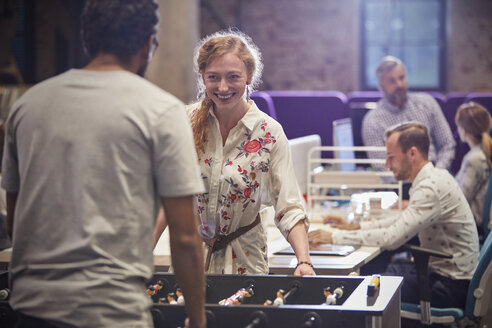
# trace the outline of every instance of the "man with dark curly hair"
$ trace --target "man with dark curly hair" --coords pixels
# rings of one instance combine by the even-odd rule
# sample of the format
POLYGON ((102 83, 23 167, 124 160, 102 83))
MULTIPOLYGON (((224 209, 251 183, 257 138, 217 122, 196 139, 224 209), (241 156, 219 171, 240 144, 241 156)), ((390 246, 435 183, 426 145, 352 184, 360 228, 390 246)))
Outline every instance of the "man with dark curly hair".
POLYGON ((182 102, 142 78, 157 45, 158 4, 153 0, 87 0, 82 16, 82 37, 85 49, 92 61, 82 69, 73 69, 34 86, 17 101, 12 108, 7 125, 2 187, 7 191, 8 229, 13 238, 13 249, 10 269, 12 288, 10 304, 18 313, 17 327, 152 327, 151 302, 145 291, 145 283, 153 273, 152 236, 158 209, 163 205, 170 230, 173 265, 177 280, 186 298, 187 326, 205 328, 203 256, 191 196, 204 191, 193 143, 191 128, 182 102))

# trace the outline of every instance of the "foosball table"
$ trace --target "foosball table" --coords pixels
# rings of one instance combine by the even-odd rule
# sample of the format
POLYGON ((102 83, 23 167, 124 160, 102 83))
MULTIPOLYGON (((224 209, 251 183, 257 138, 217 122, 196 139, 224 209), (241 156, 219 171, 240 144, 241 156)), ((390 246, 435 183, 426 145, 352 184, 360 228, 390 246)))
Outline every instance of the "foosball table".
MULTIPOLYGON (((378 276, 316 276, 304 277, 269 275, 206 275, 206 310, 208 327, 224 328, 239 327, 257 328, 278 327, 392 327, 400 327, 400 293, 402 277, 378 276)), ((183 297, 172 273, 156 273, 149 283, 147 292, 154 303, 151 310, 155 327, 162 328, 183 326, 186 315, 183 297)), ((6 301, 0 301, 0 322, 15 321, 6 301)), ((0 278, 0 289, 5 288, 5 281, 0 278)), ((14 327, 6 324, 1 327, 14 327)))
MULTIPOLYGON (((206 304, 208 327, 226 328, 235 327, 300 327, 400 327, 400 292, 402 277, 377 276, 379 277, 325 276, 302 277, 271 275, 256 276, 220 275, 206 275, 206 304)), ((171 327, 182 326, 186 315, 183 305, 166 302, 167 295, 174 294, 178 287, 172 274, 155 274, 148 289, 154 302, 152 313, 156 327, 171 327)))

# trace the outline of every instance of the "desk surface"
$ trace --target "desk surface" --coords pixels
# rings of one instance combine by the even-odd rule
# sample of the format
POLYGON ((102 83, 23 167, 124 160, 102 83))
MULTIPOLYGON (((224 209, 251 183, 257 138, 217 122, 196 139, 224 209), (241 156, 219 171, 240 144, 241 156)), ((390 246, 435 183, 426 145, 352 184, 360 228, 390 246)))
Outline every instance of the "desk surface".
MULTIPOLYGON (((379 254, 381 251, 379 247, 362 246, 347 256, 312 256, 311 259, 317 275, 346 275, 354 271, 358 271, 360 267, 367 263, 379 254)), ((289 275, 293 274, 297 261, 295 256, 291 255, 274 255, 272 254, 289 246, 288 243, 275 226, 267 226, 269 262, 270 273, 275 274, 285 274, 289 275)), ((162 236, 157 245, 154 251, 154 263, 156 272, 167 272, 171 264, 171 260, 169 246, 169 236, 167 230, 162 236)), ((11 249, 0 251, 0 267, 8 267, 11 256, 11 249)), ((322 228, 322 224, 313 224, 312 229, 322 228)))
MULTIPOLYGON (((378 255, 381 251, 380 247, 365 246, 361 246, 351 253, 345 256, 311 256, 311 260, 315 269, 316 274, 321 275, 346 275, 352 272, 359 272, 360 267, 367 263, 378 255)), ((297 264, 297 258, 293 255, 272 255, 278 251, 286 248, 290 245, 280 233, 276 227, 267 227, 268 240, 269 268, 271 274, 293 274, 295 268, 297 264)), ((313 223, 310 229, 313 230, 323 228, 324 225, 319 223, 313 223)))

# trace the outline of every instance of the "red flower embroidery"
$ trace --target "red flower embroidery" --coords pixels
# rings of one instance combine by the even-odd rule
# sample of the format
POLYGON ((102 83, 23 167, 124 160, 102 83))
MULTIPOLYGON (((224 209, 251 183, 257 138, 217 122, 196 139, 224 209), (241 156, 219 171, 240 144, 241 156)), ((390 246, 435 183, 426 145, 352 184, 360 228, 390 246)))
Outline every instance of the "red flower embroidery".
POLYGON ((243 148, 247 153, 255 153, 259 151, 262 147, 262 146, 259 140, 255 139, 253 140, 251 140, 246 143, 243 148))
POLYGON ((245 190, 244 188, 243 195, 247 198, 249 198, 251 194, 252 190, 252 188, 248 187, 245 190))
POLYGON ((246 270, 246 268, 241 268, 241 267, 237 269, 238 273, 239 274, 243 274, 241 275, 245 274, 246 270))

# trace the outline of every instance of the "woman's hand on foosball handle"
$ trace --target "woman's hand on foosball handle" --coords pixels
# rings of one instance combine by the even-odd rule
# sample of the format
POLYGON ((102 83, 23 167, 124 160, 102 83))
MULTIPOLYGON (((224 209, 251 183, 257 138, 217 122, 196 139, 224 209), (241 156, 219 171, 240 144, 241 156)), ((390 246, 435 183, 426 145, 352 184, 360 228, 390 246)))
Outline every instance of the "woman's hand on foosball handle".
POLYGON ((308 264, 302 263, 303 264, 299 264, 295 270, 294 273, 295 276, 307 276, 311 275, 312 276, 316 275, 316 274, 312 266, 308 264))

